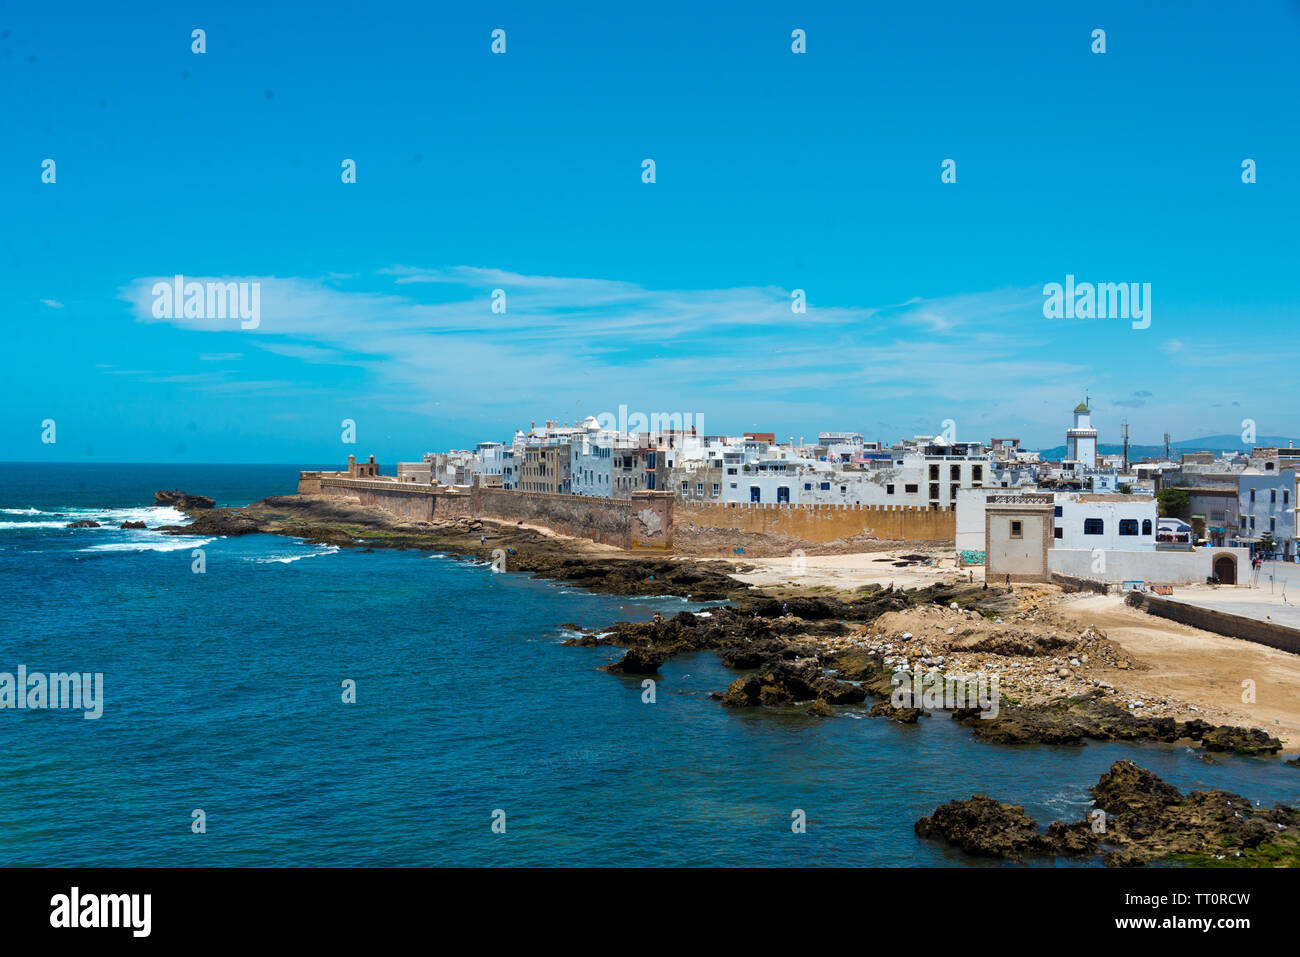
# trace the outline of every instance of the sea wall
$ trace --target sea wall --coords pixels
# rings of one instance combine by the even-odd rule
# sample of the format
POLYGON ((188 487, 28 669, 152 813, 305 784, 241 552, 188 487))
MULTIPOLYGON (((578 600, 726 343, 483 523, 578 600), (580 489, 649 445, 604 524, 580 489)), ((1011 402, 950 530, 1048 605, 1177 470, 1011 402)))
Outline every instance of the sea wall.
POLYGON ((696 527, 733 529, 748 532, 788 536, 814 542, 827 542, 860 534, 868 534, 878 539, 914 542, 953 541, 955 534, 955 511, 950 509, 936 510, 897 506, 844 506, 828 505, 796 506, 762 503, 746 504, 677 502, 674 519, 680 524, 688 523, 696 527))
POLYGON ((304 474, 299 483, 300 494, 339 495, 385 511, 403 521, 479 519, 543 526, 553 531, 627 549, 671 549, 674 498, 669 492, 633 492, 631 499, 608 499, 562 494, 540 493, 485 487, 431 487, 422 485, 304 474))
POLYGON ((1104 595, 1109 594, 1111 585, 1106 582, 1094 579, 1070 576, 1054 572, 1050 576, 1051 581, 1060 586, 1063 592, 1070 593, 1089 591, 1104 595))
POLYGON ((1235 557, 1239 568, 1248 568, 1248 550, 1236 548, 1200 548, 1193 551, 1138 551, 1107 549, 1095 554, 1092 550, 1051 548, 1048 553, 1049 568, 1054 573, 1077 578, 1092 578, 1111 582, 1142 581, 1151 584, 1192 584, 1204 582, 1213 572, 1213 561, 1224 555, 1235 557))
POLYGON ((956 511, 890 506, 791 506, 677 502, 670 492, 647 491, 633 492, 630 499, 612 499, 474 486, 447 487, 348 477, 346 473, 302 472, 299 481, 299 495, 338 495, 384 510, 404 521, 479 519, 543 526, 559 533, 624 548, 671 550, 674 523, 686 522, 695 527, 720 528, 787 536, 815 542, 827 542, 864 533, 883 540, 914 542, 953 541, 956 511))
POLYGON ((1292 653, 1300 654, 1300 631, 1273 622, 1257 620, 1163 598, 1141 592, 1129 592, 1127 603, 1145 612, 1203 630, 1258 643, 1292 653))
POLYGON ((298 495, 317 495, 322 494, 322 480, 326 478, 348 478, 348 473, 344 471, 301 471, 299 474, 298 495))

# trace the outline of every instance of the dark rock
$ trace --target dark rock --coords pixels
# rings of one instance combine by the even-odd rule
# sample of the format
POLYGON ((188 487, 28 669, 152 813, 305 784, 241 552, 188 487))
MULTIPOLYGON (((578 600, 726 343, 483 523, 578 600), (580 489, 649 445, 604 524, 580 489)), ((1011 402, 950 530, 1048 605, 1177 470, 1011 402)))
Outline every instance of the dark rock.
POLYGON ((236 509, 219 509, 213 508, 199 513, 189 525, 160 526, 158 530, 170 535, 195 535, 207 537, 221 536, 232 537, 258 533, 264 530, 258 521, 236 509))
POLYGON ((835 713, 834 709, 824 700, 819 698, 812 703, 807 709, 807 713, 812 716, 823 717, 834 717, 835 713))
POLYGON ((657 674, 659 667, 668 659, 665 654, 648 649, 633 648, 627 651, 622 659, 606 666, 602 670, 612 673, 618 673, 638 675, 644 675, 657 674))
POLYGON ((748 707, 760 705, 788 705, 800 701, 807 701, 818 697, 814 689, 814 683, 820 678, 820 672, 815 663, 809 662, 803 665, 779 664, 769 670, 747 675, 733 681, 721 697, 723 704, 729 707, 748 707))
POLYGON ((871 709, 870 714, 874 717, 885 717, 898 723, 907 724, 915 724, 924 713, 921 709, 912 707, 896 707, 888 701, 878 701, 871 709))
POLYGON ((1166 858, 1194 865, 1300 866, 1300 811, 1280 805, 1270 809, 1255 807, 1245 797, 1217 790, 1192 792, 1185 796, 1150 772, 1129 761, 1116 762, 1091 790, 1097 807, 1108 814, 1103 826, 1094 828, 1091 821, 1055 822, 1041 833, 1020 807, 1002 804, 982 795, 941 806, 930 818, 922 818, 915 827, 919 835, 943 840, 972 853, 1019 859, 1031 855, 1083 855, 1101 853, 1107 866, 1135 866, 1166 858))
POLYGON ((1019 806, 1004 804, 985 795, 977 794, 967 800, 950 802, 937 808, 933 815, 922 818, 915 823, 915 831, 919 837, 942 840, 971 854, 1020 860, 1027 856, 1050 853, 1052 848, 1046 837, 1039 832, 1036 822, 1019 806))
POLYGON ((1209 750, 1234 750, 1245 755, 1280 750, 1280 742, 1261 731, 1235 728, 1213 728, 1199 719, 1182 723, 1171 718, 1137 717, 1121 707, 1098 689, 1082 695, 1016 708, 1003 707, 996 718, 980 719, 977 713, 953 714, 955 718, 971 728, 980 740, 1006 744, 1044 743, 1049 744, 1076 744, 1087 740, 1110 741, 1147 741, 1172 742, 1186 738, 1199 739, 1209 750))
POLYGON ((122 529, 146 529, 147 527, 145 522, 141 521, 123 521, 118 528, 122 529))
POLYGON ((215 505, 215 501, 211 498, 200 495, 193 495, 175 490, 155 491, 155 502, 160 505, 171 505, 183 511, 212 509, 215 505))
POLYGON ((1280 740, 1269 735, 1264 730, 1224 726, 1220 726, 1204 733, 1201 740, 1204 748, 1211 751, 1231 751, 1239 755, 1251 755, 1276 753, 1281 750, 1282 744, 1280 740))
POLYGON ((92 520, 79 520, 67 524, 66 528, 97 528, 101 527, 100 523, 92 520))
POLYGON ((1183 801, 1181 792, 1131 761, 1119 761, 1101 776, 1097 785, 1090 790, 1097 806, 1116 816, 1132 822, 1156 821, 1167 808, 1183 801))
POLYGON ((866 691, 856 685, 832 678, 823 677, 813 682, 812 687, 818 699, 836 705, 843 705, 861 703, 866 697, 866 691))

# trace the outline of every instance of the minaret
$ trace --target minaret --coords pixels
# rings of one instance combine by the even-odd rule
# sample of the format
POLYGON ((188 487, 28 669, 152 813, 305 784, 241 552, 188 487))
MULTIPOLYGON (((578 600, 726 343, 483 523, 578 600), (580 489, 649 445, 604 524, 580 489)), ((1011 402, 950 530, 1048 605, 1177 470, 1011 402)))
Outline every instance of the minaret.
POLYGON ((1074 426, 1066 432, 1066 460, 1075 461, 1085 468, 1094 468, 1096 464, 1097 438, 1098 434, 1090 425, 1090 409, 1086 400, 1074 408, 1074 426))

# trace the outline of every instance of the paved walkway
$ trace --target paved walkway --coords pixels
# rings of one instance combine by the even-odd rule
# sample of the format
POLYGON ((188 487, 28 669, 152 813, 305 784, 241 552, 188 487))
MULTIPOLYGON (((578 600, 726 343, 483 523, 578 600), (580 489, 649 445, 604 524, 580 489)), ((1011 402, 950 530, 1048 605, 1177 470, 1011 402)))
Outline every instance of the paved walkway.
POLYGON ((1163 596, 1169 599, 1257 620, 1270 620, 1279 624, 1300 629, 1300 565, 1294 563, 1270 562, 1262 565, 1258 573, 1253 573, 1248 565, 1244 570, 1243 584, 1235 587, 1215 587, 1203 585, 1174 587, 1172 596, 1163 596))

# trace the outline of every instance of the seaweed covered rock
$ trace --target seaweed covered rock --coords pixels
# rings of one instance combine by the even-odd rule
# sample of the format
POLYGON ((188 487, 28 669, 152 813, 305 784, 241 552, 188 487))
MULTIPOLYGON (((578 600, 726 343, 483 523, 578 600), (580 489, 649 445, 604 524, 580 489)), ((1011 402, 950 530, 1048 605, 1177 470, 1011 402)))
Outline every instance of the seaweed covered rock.
POLYGON ((879 701, 873 705, 870 714, 874 717, 885 717, 898 723, 909 724, 916 723, 924 713, 921 709, 913 707, 896 707, 888 701, 879 701))
POLYGON ((207 496, 190 494, 176 490, 161 490, 154 493, 155 502, 160 505, 167 505, 175 507, 183 512, 193 510, 203 510, 215 507, 215 500, 207 496))
POLYGON ((1220 790, 1196 791, 1184 795, 1152 773, 1130 761, 1119 761, 1106 771, 1091 790, 1096 807, 1088 819, 1070 823, 1057 821, 1041 832, 1020 807, 1000 803, 983 795, 941 806, 931 817, 918 820, 915 831, 921 836, 939 839, 973 853, 1018 859, 1033 855, 1057 856, 1101 853, 1107 866, 1136 866, 1160 859, 1205 866, 1300 866, 1300 811, 1281 805, 1270 808, 1256 807, 1245 797, 1220 790))
POLYGON ((1201 738, 1203 748, 1212 751, 1229 751, 1241 755, 1273 754, 1279 752, 1282 747, 1281 741, 1262 730, 1227 726, 1220 726, 1203 734, 1201 738))
POLYGON ((939 807, 931 816, 922 818, 915 823, 915 831, 920 837, 940 840, 974 855, 1021 860, 1027 857, 1056 853, 1057 848, 1021 806, 1002 803, 982 794, 977 794, 968 799, 949 802, 939 807))
POLYGON ((645 675, 656 674, 667 658, 665 654, 646 648, 634 648, 627 651, 623 658, 606 666, 602 670, 609 672, 636 675, 645 675))

